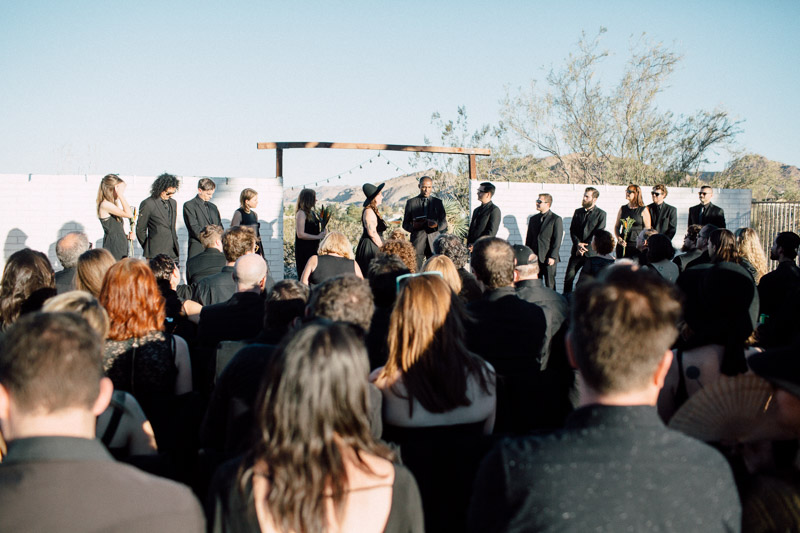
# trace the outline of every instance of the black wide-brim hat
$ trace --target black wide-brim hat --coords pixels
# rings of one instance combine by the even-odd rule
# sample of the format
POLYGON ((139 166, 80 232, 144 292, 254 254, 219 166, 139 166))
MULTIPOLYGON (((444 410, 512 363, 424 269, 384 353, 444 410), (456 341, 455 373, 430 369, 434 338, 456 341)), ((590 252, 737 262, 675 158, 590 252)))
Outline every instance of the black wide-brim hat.
POLYGON ((800 399, 800 346, 796 345, 776 348, 755 354, 748 358, 748 365, 755 374, 765 379, 777 387, 785 390, 800 399))
POLYGON ((363 204, 364 207, 367 207, 372 201, 381 191, 385 187, 385 182, 377 186, 370 183, 366 183, 362 186, 362 190, 366 197, 366 199, 363 204))

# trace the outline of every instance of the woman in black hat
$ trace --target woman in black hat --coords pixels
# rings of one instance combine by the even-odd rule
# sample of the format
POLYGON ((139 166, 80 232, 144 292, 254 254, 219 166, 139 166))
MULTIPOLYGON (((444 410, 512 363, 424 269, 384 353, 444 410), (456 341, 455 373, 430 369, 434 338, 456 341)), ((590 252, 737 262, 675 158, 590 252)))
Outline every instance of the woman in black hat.
POLYGON ((382 202, 383 196, 381 192, 386 183, 376 186, 367 182, 361 187, 366 197, 361 219, 363 231, 356 250, 356 261, 365 277, 366 277, 369 264, 376 255, 383 244, 382 234, 388 227, 381 217, 378 211, 378 207, 382 202))

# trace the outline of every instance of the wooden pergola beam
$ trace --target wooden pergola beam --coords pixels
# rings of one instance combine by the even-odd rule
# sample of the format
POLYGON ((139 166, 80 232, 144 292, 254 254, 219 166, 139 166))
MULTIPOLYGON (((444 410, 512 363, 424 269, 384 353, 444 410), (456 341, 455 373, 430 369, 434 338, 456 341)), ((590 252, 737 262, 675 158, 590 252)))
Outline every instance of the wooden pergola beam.
POLYGON ((407 145, 385 144, 357 143, 322 142, 259 142, 256 149, 275 149, 316 148, 339 149, 376 150, 437 153, 468 155, 472 155, 491 156, 491 149, 479 148, 447 147, 407 145))

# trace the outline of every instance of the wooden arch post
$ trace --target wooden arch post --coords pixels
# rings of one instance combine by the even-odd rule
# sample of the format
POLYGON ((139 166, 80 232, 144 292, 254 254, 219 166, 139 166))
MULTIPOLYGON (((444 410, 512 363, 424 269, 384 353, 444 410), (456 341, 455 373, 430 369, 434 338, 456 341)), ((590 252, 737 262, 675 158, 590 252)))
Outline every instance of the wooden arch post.
POLYGON ((372 150, 450 154, 465 155, 469 156, 469 180, 477 180, 477 171, 476 156, 491 156, 491 149, 477 148, 451 147, 424 146, 383 144, 357 143, 317 142, 260 142, 256 144, 258 150, 271 149, 276 149, 276 175, 282 182, 283 174, 283 149, 312 148, 344 149, 359 150, 372 150))

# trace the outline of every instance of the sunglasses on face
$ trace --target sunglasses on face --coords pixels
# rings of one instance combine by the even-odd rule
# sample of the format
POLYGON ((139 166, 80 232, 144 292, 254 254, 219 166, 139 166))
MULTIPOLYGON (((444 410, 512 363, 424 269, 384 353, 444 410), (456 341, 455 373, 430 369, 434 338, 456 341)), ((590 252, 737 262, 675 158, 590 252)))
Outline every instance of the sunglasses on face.
POLYGON ((662 193, 656 191, 652 191, 651 194, 651 195, 656 196, 661 196, 662 193))
POLYGON ((626 190, 626 194, 635 194, 636 191, 630 190, 626 190))
POLYGON ((705 196, 709 193, 705 192, 699 192, 698 195, 701 196, 705 196))
POLYGON ((540 204, 543 203, 542 200, 537 199, 536 202, 536 204, 540 204))
POLYGON ((428 271, 430 272, 412 273, 406 274, 396 277, 396 292, 399 293, 405 285, 411 278, 423 276, 437 276, 441 278, 444 276, 440 272, 436 271, 428 271))

